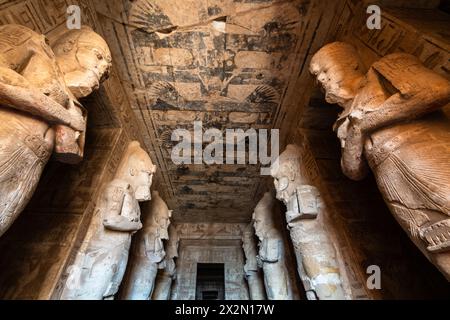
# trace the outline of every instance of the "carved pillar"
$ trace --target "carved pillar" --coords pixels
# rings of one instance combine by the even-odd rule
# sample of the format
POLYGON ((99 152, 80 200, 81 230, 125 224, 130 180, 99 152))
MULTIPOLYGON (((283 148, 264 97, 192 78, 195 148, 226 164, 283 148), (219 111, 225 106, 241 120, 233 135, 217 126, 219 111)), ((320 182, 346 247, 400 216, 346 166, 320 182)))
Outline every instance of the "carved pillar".
POLYGON ((166 253, 163 244, 162 240, 169 238, 167 229, 170 223, 171 212, 157 191, 153 191, 150 209, 146 218, 144 227, 136 236, 134 249, 131 255, 127 278, 123 285, 123 289, 121 298, 127 300, 149 300, 154 290, 155 280, 159 269, 164 267, 163 261, 166 253))
POLYGON ((159 274, 157 276, 155 284, 155 289, 152 296, 152 300, 169 300, 171 295, 172 282, 176 279, 176 267, 175 260, 178 256, 178 249, 179 239, 176 227, 170 224, 169 229, 169 239, 167 243, 166 250, 166 255, 164 261, 164 269, 160 270, 159 274))
POLYGON ((60 299, 90 300, 113 299, 122 281, 126 269, 132 234, 141 228, 139 202, 149 200, 151 183, 155 168, 146 152, 140 146, 137 141, 130 143, 121 161, 114 179, 105 186, 97 204, 93 218, 73 265, 68 268, 69 274, 60 299))
POLYGON ((243 243, 243 249, 245 254, 246 260, 244 267, 245 277, 247 281, 249 289, 250 300, 265 300, 266 296, 264 286, 263 277, 258 267, 257 260, 257 247, 256 245, 254 231, 252 223, 250 223, 243 231, 243 235, 242 239, 243 243))
POLYGON ((300 169, 300 149, 294 145, 289 145, 284 152, 280 155, 278 165, 272 167, 272 174, 277 192, 277 199, 283 201, 287 208, 286 219, 295 251, 298 271, 309 300, 345 299, 345 293, 342 285, 342 281, 335 250, 322 222, 322 218, 324 207, 319 193, 316 187, 304 184, 300 169))
POLYGON ((268 191, 257 205, 253 214, 254 226, 256 234, 260 241, 259 248, 260 246, 259 254, 257 257, 258 264, 262 267, 264 274, 264 282, 268 300, 294 300, 293 285, 289 276, 286 264, 286 257, 283 237, 275 220, 273 209, 274 201, 273 197, 268 191))

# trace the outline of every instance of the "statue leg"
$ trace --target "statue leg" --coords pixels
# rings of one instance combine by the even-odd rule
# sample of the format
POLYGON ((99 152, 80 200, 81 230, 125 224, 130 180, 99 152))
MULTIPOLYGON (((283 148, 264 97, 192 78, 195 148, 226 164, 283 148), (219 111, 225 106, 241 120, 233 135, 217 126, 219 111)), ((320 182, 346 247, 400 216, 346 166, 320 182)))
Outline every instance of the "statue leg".
POLYGON ((156 277, 155 286, 155 288, 152 296, 152 300, 169 300, 170 298, 171 289, 172 283, 172 277, 169 275, 165 274, 161 274, 156 277))
POLYGON ((12 224, 28 203, 34 192, 41 176, 43 170, 50 156, 51 146, 42 137, 36 136, 27 136, 23 142, 16 137, 7 136, 0 132, 0 236, 3 235, 12 224))
POLYGON ((121 284, 126 271, 129 253, 129 249, 131 241, 131 240, 126 241, 114 251, 116 251, 114 255, 117 257, 117 264, 113 265, 112 276, 111 280, 106 290, 103 295, 103 299, 108 300, 113 300, 118 291, 121 284))
POLYGON ((298 272, 304 286, 308 300, 341 300, 345 299, 345 295, 335 251, 331 240, 319 219, 306 219, 298 221, 289 224, 291 237, 293 244, 297 261, 298 272))
POLYGON ((290 279, 288 275, 287 270, 281 261, 274 263, 270 263, 264 262, 263 266, 264 276, 264 281, 266 289, 267 297, 270 300, 293 300, 293 295, 291 289, 290 279))
POLYGON ((100 248, 98 249, 90 249, 84 254, 77 256, 77 260, 75 265, 80 271, 79 280, 70 287, 65 288, 62 299, 73 300, 102 300, 105 291, 113 275, 113 269, 110 262, 114 259, 114 255, 110 253, 109 248, 100 248))
POLYGON ((248 282, 250 299, 253 300, 264 300, 266 299, 265 295, 265 291, 264 287, 263 280, 259 271, 255 271, 257 272, 252 272, 246 277, 248 282))
POLYGON ((450 147, 448 141, 450 141, 450 136, 447 132, 446 139, 439 139, 439 135, 431 137, 428 142, 412 143, 402 146, 390 154, 380 163, 371 165, 380 190, 386 203, 396 219, 414 242, 424 253, 444 274, 450 280, 450 237, 448 233, 450 224, 450 147))
POLYGON ((156 263, 148 261, 147 257, 140 257, 135 259, 130 269, 129 277, 127 280, 123 295, 123 299, 128 300, 148 300, 150 299, 154 289, 154 285, 158 269, 156 263))

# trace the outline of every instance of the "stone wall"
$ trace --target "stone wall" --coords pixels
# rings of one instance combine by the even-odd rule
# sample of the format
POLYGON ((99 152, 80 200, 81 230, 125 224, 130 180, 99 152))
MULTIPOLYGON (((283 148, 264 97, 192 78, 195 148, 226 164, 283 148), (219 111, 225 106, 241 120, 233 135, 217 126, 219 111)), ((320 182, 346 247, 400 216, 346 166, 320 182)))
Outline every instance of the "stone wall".
MULTIPOLYGON (((247 283, 244 277, 244 269, 245 259, 242 244, 242 233, 247 224, 217 223, 182 223, 176 225, 180 239, 179 256, 176 261, 177 267, 177 278, 172 288, 172 299, 177 300, 185 299, 190 300, 195 299, 196 281, 196 272, 198 263, 225 263, 225 300, 247 300, 249 296, 247 283)), ((299 294, 298 282, 295 276, 295 265, 291 252, 287 252, 287 260, 292 267, 289 271, 293 278, 295 294, 299 294)))

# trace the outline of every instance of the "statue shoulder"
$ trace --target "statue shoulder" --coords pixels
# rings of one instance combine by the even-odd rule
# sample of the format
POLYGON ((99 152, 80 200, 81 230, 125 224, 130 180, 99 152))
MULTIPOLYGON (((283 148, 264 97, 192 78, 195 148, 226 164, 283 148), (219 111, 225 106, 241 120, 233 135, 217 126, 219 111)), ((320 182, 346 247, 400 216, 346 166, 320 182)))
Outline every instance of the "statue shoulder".
POLYGON ((117 198, 122 198, 128 189, 131 187, 130 184, 125 181, 119 179, 115 179, 111 181, 106 185, 106 186, 103 193, 105 198, 109 198, 108 199, 112 198, 116 199, 117 198))
POLYGON ((108 183, 108 187, 115 188, 119 188, 125 190, 129 188, 130 186, 131 185, 127 182, 123 180, 119 179, 114 179, 108 183))
POLYGON ((0 54, 12 48, 20 46, 29 40, 33 38, 39 38, 44 37, 33 30, 21 25, 9 24, 0 26, 0 54))
POLYGON ((450 82, 439 74, 425 67, 419 59, 411 54, 403 53, 393 53, 383 57, 372 65, 372 68, 380 75, 384 78, 396 89, 402 94, 406 95, 410 94, 414 94, 423 90, 446 89, 450 88, 450 82))

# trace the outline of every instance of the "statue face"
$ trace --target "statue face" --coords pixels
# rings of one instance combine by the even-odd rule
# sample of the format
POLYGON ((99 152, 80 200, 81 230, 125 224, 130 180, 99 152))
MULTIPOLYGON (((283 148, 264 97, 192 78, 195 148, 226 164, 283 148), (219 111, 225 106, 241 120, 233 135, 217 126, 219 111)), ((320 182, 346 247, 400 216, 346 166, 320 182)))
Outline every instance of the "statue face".
POLYGON ((161 239, 168 240, 169 238, 168 229, 170 224, 170 220, 168 216, 163 216, 159 218, 157 222, 160 229, 159 230, 159 234, 161 239))
POLYGON ((260 208, 256 208, 254 214, 253 213, 253 218, 255 233, 259 240, 262 241, 264 237, 265 231, 267 227, 267 224, 264 218, 264 215, 259 211, 261 210, 260 208))
POLYGON ((98 88, 101 82, 103 82, 108 76, 111 65, 111 59, 110 55, 99 47, 81 46, 77 52, 77 60, 82 62, 82 66, 85 72, 85 78, 82 84, 83 87, 90 88, 98 88))
POLYGON ((290 166, 281 164, 280 169, 276 172, 272 174, 274 180, 274 184, 276 191, 276 198, 286 204, 287 204, 290 198, 295 192, 296 184, 292 183, 295 179, 295 172, 292 172, 290 166))
POLYGON ((73 94, 78 98, 86 97, 94 90, 98 89, 101 83, 108 77, 111 67, 111 54, 107 44, 103 39, 90 28, 84 27, 80 30, 71 30, 61 36, 53 47, 59 67, 64 74, 64 78, 67 85, 73 94))
POLYGON ((150 190, 152 183, 153 172, 148 170, 139 170, 136 175, 133 171, 131 174, 135 192, 135 196, 138 201, 147 201, 151 199, 151 192, 150 190))
POLYGON ((333 68, 327 69, 320 65, 316 63, 317 64, 312 64, 311 69, 321 87, 325 92, 325 99, 328 103, 333 104, 339 104, 341 105, 354 98, 351 88, 347 87, 345 82, 341 81, 344 76, 342 71, 337 68, 333 68))
POLYGON ((338 104, 344 107, 353 100, 364 76, 360 69, 360 62, 356 51, 351 45, 339 42, 335 42, 324 46, 312 57, 310 65, 310 71, 316 78, 318 82, 325 92, 325 98, 328 103, 334 104, 338 104))

